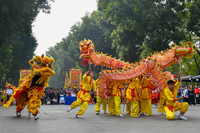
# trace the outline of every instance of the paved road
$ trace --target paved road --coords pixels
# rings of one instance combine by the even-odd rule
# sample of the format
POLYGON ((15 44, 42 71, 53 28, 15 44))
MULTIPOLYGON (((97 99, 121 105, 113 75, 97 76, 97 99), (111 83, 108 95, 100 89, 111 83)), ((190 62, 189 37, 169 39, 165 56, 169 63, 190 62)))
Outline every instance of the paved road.
MULTIPOLYGON (((112 116, 108 114, 101 114, 98 116, 95 115, 94 109, 94 105, 89 105, 84 115, 83 114, 83 119, 75 119, 75 115, 79 108, 75 109, 68 113, 66 110, 69 106, 67 105, 43 105, 40 109, 41 113, 39 114, 40 118, 39 120, 30 119, 26 119, 28 114, 26 108, 22 113, 22 117, 18 119, 15 115, 15 106, 11 106, 10 109, 2 109, 0 106, 0 133, 67 133, 101 133, 133 133, 180 133, 198 133, 200 130, 200 106, 190 106, 188 111, 185 116, 189 118, 187 121, 179 120, 170 121, 165 119, 165 116, 159 115, 156 108, 152 106, 153 111, 153 115, 148 117, 144 116, 137 118, 132 118, 127 115, 123 111, 124 117, 122 118, 112 116)), ((178 116, 178 112, 176 112, 176 116, 178 116)))

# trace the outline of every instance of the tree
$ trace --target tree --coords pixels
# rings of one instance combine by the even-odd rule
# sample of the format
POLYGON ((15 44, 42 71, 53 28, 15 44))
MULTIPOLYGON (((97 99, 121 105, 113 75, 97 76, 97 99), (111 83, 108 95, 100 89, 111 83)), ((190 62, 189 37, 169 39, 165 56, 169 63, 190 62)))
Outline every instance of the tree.
POLYGON ((49 2, 54 0, 16 0, 12 1, 2 0, 0 2, 0 58, 0 66, 1 64, 0 71, 0 87, 4 87, 6 82, 9 81, 13 81, 13 83, 17 83, 17 81, 19 78, 19 68, 23 66, 23 65, 20 64, 26 64, 25 66, 27 66, 28 62, 24 63, 27 59, 28 58, 31 59, 34 53, 33 53, 37 45, 36 41, 32 34, 32 23, 39 12, 41 10, 42 10, 47 13, 50 11, 50 7, 49 2), (19 57, 20 53, 25 53, 19 57), (25 46, 26 47, 27 47, 26 51, 24 51, 25 46), (23 63, 22 59, 24 59, 23 63), (15 65, 17 66, 12 66, 15 65))
MULTIPOLYGON (((60 88, 64 86, 65 76, 65 71, 69 71, 70 68, 79 68, 83 69, 83 73, 88 70, 88 66, 86 67, 81 65, 79 58, 80 54, 79 45, 80 40, 89 39, 93 41, 95 46, 95 51, 99 51, 105 53, 109 53, 109 55, 116 55, 116 54, 115 50, 111 48, 111 43, 109 43, 108 39, 105 39, 104 33, 100 28, 99 18, 100 18, 98 13, 96 12, 91 13, 93 14, 86 14, 82 19, 82 23, 78 22, 71 27, 71 30, 67 37, 64 38, 61 42, 56 44, 57 45, 53 47, 48 50, 47 53, 48 56, 52 56, 55 60, 54 69, 56 73, 56 74, 52 79, 49 84, 55 87, 60 88)), ((94 70, 96 74, 95 74, 96 76, 101 69, 100 67, 96 67, 92 69, 94 70)))
POLYGON ((180 41, 185 39, 185 35, 182 18, 185 14, 184 8, 186 4, 181 0, 169 0, 165 2, 164 0, 156 0, 158 1, 150 0, 117 0, 111 1, 99 0, 98 5, 99 12, 107 23, 112 25, 117 28, 112 29, 111 33, 109 37, 112 39, 113 46, 117 47, 117 51, 121 58, 125 58, 127 60, 131 62, 137 61, 140 59, 139 56, 142 53, 140 48, 144 43, 150 51, 159 51, 164 50, 169 47, 168 45, 170 41, 175 41, 173 42, 179 43, 180 41))

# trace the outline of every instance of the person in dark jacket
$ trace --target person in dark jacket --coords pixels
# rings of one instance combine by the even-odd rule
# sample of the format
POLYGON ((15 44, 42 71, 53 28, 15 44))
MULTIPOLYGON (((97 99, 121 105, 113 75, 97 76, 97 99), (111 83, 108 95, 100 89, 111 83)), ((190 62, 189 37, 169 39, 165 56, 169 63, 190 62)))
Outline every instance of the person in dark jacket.
POLYGON ((55 104, 53 102, 53 100, 55 97, 55 90, 51 89, 49 93, 49 97, 51 101, 51 104, 55 104))
POLYGON ((189 105, 194 104, 195 106, 194 94, 194 90, 191 84, 189 87, 188 93, 189 97, 188 99, 189 103, 189 105))
POLYGON ((57 104, 59 104, 60 100, 60 96, 61 90, 60 88, 57 92, 57 104))
POLYGON ((45 90, 45 104, 47 104, 47 100, 49 97, 49 89, 47 87, 45 90))

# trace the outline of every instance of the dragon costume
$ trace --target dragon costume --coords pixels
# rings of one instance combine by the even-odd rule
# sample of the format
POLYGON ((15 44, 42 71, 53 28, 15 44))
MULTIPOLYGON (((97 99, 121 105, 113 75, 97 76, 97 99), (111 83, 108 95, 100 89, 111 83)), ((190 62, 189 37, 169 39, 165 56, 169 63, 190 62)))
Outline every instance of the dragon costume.
POLYGON ((82 64, 88 65, 88 61, 89 62, 97 66, 97 65, 104 66, 111 68, 113 69, 111 70, 102 70, 99 77, 99 91, 100 97, 106 97, 106 91, 107 93, 109 87, 104 87, 108 82, 113 81, 119 81, 130 80, 142 75, 148 75, 148 77, 152 77, 152 79, 158 87, 158 88, 162 90, 166 88, 167 86, 167 80, 168 80, 165 72, 163 72, 164 68, 168 67, 174 64, 179 63, 181 57, 185 57, 189 58, 193 57, 193 56, 197 49, 196 48, 193 44, 192 42, 183 43, 181 46, 177 46, 176 44, 172 47, 171 48, 161 52, 156 52, 147 58, 133 64, 134 63, 125 62, 111 57, 106 54, 95 52, 94 45, 94 43, 90 40, 84 40, 80 42, 79 43, 79 47, 81 54, 79 58, 83 57, 82 64))
POLYGON ((47 87, 51 76, 56 74, 55 73, 53 70, 53 67, 54 59, 46 56, 44 58, 43 54, 42 56, 35 56, 31 61, 30 59, 29 63, 32 67, 32 72, 28 76, 24 78, 24 82, 21 83, 18 87, 19 88, 14 89, 14 92, 7 103, 2 106, 7 109, 15 99, 16 101, 16 114, 18 117, 21 116, 21 112, 25 107, 27 104, 27 108, 29 113, 29 119, 31 115, 31 112, 34 117, 36 121, 39 117, 36 115, 40 112, 38 109, 41 105, 41 98, 46 95, 45 94, 44 91, 45 91, 45 87, 47 87))
MULTIPOLYGON (((177 46, 175 43, 173 47, 164 51, 155 53, 145 59, 142 59, 141 61, 134 63, 125 62, 111 57, 106 54, 95 52, 94 45, 94 43, 90 40, 86 40, 86 39, 80 42, 79 43, 79 47, 81 54, 79 58, 83 57, 82 64, 83 66, 83 64, 87 65, 88 63, 89 62, 97 66, 97 65, 104 66, 111 68, 113 70, 102 70, 100 74, 99 75, 99 80, 98 84, 99 90, 99 96, 103 98, 107 97, 108 95, 112 90, 110 90, 109 83, 112 82, 121 82, 119 81, 127 82, 138 77, 142 75, 144 77, 148 76, 148 80, 152 80, 153 85, 146 80, 146 84, 143 84, 142 90, 142 94, 139 98, 143 100, 149 99, 150 102, 151 97, 150 90, 155 89, 154 85, 158 90, 158 92, 162 92, 168 86, 167 83, 167 79, 168 81, 171 77, 173 75, 169 72, 164 72, 165 68, 177 63, 180 61, 181 57, 192 58, 197 49, 195 47, 192 42, 183 43, 181 46, 177 46)), ((151 115, 151 110, 147 113, 151 115)), ((148 105, 150 109, 150 104, 148 104, 148 105)), ((136 116, 138 115, 133 115, 136 116)))

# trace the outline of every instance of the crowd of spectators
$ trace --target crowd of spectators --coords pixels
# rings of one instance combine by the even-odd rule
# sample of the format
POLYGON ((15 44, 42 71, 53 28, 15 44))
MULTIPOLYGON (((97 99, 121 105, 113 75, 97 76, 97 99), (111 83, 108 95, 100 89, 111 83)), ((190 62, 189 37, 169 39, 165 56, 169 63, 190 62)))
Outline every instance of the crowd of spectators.
POLYGON ((70 87, 67 89, 59 89, 51 87, 47 87, 46 89, 45 87, 45 97, 43 97, 42 102, 42 104, 52 104, 50 105, 60 104, 60 97, 71 96, 76 96, 76 95, 78 91, 78 89, 73 89, 70 87))
POLYGON ((188 86, 183 86, 181 90, 179 90, 179 95, 181 95, 181 91, 182 91, 182 95, 184 98, 184 102, 188 102, 189 105, 193 105, 200 104, 200 86, 199 88, 196 84, 195 86, 190 85, 188 86))

